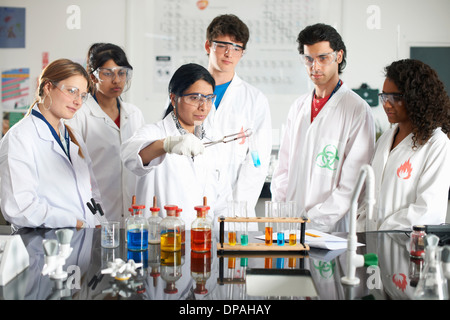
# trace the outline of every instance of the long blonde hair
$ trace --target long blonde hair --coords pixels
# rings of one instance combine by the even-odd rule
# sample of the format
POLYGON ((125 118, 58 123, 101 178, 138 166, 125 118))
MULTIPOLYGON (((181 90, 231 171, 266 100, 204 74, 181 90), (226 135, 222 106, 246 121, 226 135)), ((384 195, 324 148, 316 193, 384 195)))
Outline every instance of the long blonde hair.
MULTIPOLYGON (((27 113, 29 115, 32 109, 35 104, 40 102, 44 98, 44 87, 48 82, 53 86, 55 86, 61 81, 73 76, 80 75, 84 77, 87 81, 88 85, 88 92, 92 92, 93 86, 89 76, 85 69, 79 64, 68 59, 58 59, 49 64, 42 72, 39 79, 39 85, 36 94, 36 98, 35 102, 31 105, 27 113)), ((73 133, 71 128, 66 125, 70 138, 79 148, 79 152, 78 153, 81 158, 85 158, 78 142, 73 133)))

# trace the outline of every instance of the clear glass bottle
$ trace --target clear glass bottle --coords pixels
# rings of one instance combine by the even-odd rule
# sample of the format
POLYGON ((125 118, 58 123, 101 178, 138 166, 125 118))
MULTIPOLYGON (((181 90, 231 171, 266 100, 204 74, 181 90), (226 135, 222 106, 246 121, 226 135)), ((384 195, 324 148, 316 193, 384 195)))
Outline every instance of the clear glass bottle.
POLYGON ((166 217, 162 220, 160 224, 161 232, 161 251, 177 251, 181 250, 181 224, 180 220, 176 216, 176 209, 179 208, 175 205, 167 205, 163 207, 166 211, 166 217))
POLYGON ((191 251, 191 275, 196 283, 196 288, 194 289, 194 293, 199 294, 205 294, 209 291, 206 288, 206 281, 210 278, 211 274, 211 251, 203 252, 197 252, 191 251))
POLYGON ((159 244, 161 239, 161 235, 160 224, 162 220, 163 219, 159 216, 160 208, 158 207, 152 207, 150 208, 151 214, 151 216, 147 219, 149 227, 149 243, 152 244, 159 244))
POLYGON ((413 258, 422 259, 422 255, 425 251, 425 239, 426 235, 425 230, 425 226, 421 225, 417 225, 413 226, 413 231, 411 232, 410 239, 410 247, 409 245, 410 252, 410 256, 413 258))
MULTIPOLYGON (((125 220, 125 228, 127 231, 128 222, 133 216, 133 209, 131 206, 128 210, 129 212, 129 216, 128 214, 125 220)), ((127 235, 125 238, 125 242, 128 242, 127 235)))
POLYGON ((133 215, 127 222, 127 242, 128 250, 135 251, 147 250, 148 246, 148 224, 143 214, 144 205, 133 205, 133 215))
POLYGON ((180 220, 181 226, 181 241, 182 245, 185 244, 185 223, 183 219, 181 217, 182 208, 177 208, 176 213, 176 217, 180 220))
POLYGON ((208 252, 211 248, 211 242, 212 228, 211 221, 207 217, 210 207, 208 206, 196 206, 195 209, 197 212, 197 218, 192 222, 191 229, 191 250, 195 252, 208 252))
POLYGON ((180 279, 182 275, 181 252, 179 249, 178 251, 174 251, 170 252, 166 251, 161 251, 161 278, 166 282, 166 286, 164 289, 164 293, 169 294, 175 294, 179 291, 176 287, 176 282, 180 279))

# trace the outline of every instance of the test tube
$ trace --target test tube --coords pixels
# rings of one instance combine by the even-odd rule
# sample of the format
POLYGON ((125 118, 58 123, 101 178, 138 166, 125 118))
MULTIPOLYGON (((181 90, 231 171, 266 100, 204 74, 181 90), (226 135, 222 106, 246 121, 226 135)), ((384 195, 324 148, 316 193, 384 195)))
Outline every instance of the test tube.
MULTIPOLYGON (((236 224, 235 222, 231 222, 227 224, 228 232, 227 231, 228 239, 228 244, 231 246, 235 246, 237 242, 236 229, 236 224)), ((235 209, 235 205, 233 201, 229 201, 228 204, 228 217, 231 218, 235 218, 236 216, 235 209)))
POLYGON ((254 166, 257 168, 261 166, 261 164, 258 151, 256 147, 255 136, 256 135, 251 135, 253 136, 248 137, 249 141, 249 146, 250 154, 251 154, 254 166))
MULTIPOLYGON (((280 222, 278 222, 277 225, 277 245, 279 246, 283 246, 285 242, 284 229, 284 224, 280 222)), ((283 218, 286 217, 286 210, 285 212, 286 207, 286 203, 280 202, 279 202, 277 207, 278 213, 277 217, 279 218, 283 218)))
MULTIPOLYGON (((241 227, 242 232, 240 237, 242 246, 247 246, 248 244, 248 222, 243 222, 241 223, 242 229, 241 227)), ((243 218, 247 218, 247 202, 245 201, 240 201, 236 203, 237 207, 238 205, 239 217, 243 218)))
MULTIPOLYGON (((265 244, 269 246, 271 246, 273 241, 273 230, 272 223, 270 222, 266 222, 265 225, 265 244)), ((268 218, 273 218, 273 208, 274 202, 270 201, 265 201, 265 217, 268 218)))
MULTIPOLYGON (((292 246, 296 245, 297 241, 297 223, 292 222, 290 223, 289 224, 289 245, 292 246)), ((296 203, 295 201, 291 201, 287 203, 288 214, 289 218, 296 218, 297 216, 296 203)))

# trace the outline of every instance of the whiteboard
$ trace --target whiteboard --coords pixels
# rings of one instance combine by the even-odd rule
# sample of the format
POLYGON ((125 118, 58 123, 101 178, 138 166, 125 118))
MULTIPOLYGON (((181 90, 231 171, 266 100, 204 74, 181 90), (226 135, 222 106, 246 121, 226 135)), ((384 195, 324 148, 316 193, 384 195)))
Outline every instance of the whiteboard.
POLYGON ((274 94, 297 94, 300 88, 307 88, 308 82, 306 74, 301 68, 296 40, 299 32, 308 25, 317 22, 320 13, 317 1, 309 0, 256 0, 252 1, 234 0, 221 1, 191 0, 167 0, 152 2, 153 9, 148 21, 148 30, 145 35, 147 41, 152 41, 152 45, 145 48, 152 48, 153 52, 146 52, 146 57, 150 57, 147 67, 149 74, 153 74, 152 88, 154 92, 165 92, 169 81, 174 71, 181 65, 187 63, 196 63, 207 67, 208 60, 204 46, 206 39, 206 29, 212 19, 219 15, 231 13, 236 15, 247 24, 250 30, 250 37, 246 52, 238 65, 237 70, 240 77, 258 88, 267 95, 274 94))

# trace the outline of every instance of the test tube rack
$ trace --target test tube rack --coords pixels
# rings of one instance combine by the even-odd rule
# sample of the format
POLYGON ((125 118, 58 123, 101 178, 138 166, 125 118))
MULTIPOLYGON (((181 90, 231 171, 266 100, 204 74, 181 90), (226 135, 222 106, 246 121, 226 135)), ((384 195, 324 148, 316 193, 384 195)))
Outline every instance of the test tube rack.
POLYGON ((249 253, 253 252, 257 253, 266 252, 299 252, 304 253, 310 249, 308 245, 305 242, 305 224, 311 220, 303 218, 282 218, 260 217, 226 217, 220 216, 218 220, 220 226, 219 241, 217 245, 218 254, 223 254, 229 252, 242 252, 249 253), (246 245, 237 244, 233 246, 225 242, 225 228, 224 224, 228 222, 249 223, 300 223, 300 240, 294 245, 285 244, 281 246, 274 243, 271 245, 267 245, 263 242, 259 243, 249 243, 246 245))

